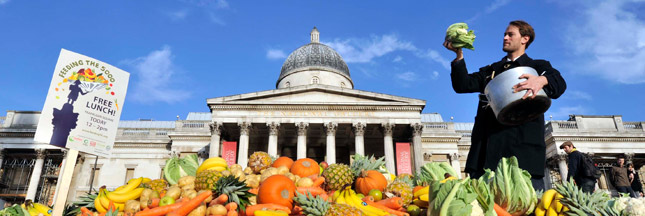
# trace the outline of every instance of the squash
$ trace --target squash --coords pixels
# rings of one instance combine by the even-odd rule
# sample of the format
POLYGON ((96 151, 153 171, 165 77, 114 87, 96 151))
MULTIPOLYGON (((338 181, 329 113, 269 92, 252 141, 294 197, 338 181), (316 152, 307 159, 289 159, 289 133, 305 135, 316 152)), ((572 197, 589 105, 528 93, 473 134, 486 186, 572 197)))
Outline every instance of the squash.
POLYGON ((290 170, 291 172, 292 173, 301 177, 305 177, 316 176, 320 173, 320 168, 317 162, 312 159, 308 158, 303 158, 298 160, 292 165, 290 170))
POLYGON ((382 191, 387 187, 387 181, 383 174, 375 170, 369 170, 367 171, 362 171, 360 176, 356 180, 355 187, 357 192, 361 193, 368 196, 370 190, 375 189, 382 191))
POLYGON ((275 160, 271 166, 277 168, 278 168, 281 166, 285 166, 288 168, 290 168, 294 162, 291 158, 284 156, 282 156, 275 160))
POLYGON ((292 198, 294 197, 296 188, 294 182, 286 176, 280 175, 273 175, 261 183, 258 191, 257 198, 257 204, 266 204, 271 203, 287 207, 287 208, 292 209, 293 207, 293 202, 292 198))

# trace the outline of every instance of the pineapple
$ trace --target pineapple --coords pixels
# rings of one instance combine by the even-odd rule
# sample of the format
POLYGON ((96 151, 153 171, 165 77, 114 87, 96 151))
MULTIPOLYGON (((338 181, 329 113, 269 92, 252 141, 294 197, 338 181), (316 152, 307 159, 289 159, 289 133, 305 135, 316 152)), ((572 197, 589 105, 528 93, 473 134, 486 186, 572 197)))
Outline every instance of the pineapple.
POLYGON ((375 170, 379 170, 379 167, 383 166, 385 163, 385 158, 383 157, 379 158, 378 160, 373 157, 375 156, 369 156, 369 157, 357 154, 355 154, 353 163, 351 164, 351 168, 354 176, 358 176, 363 172, 361 171, 375 170))
POLYGON ((142 187, 151 189, 154 191, 158 192, 159 194, 163 194, 165 193, 168 186, 168 182, 166 180, 162 179, 157 179, 144 183, 142 183, 142 187))
POLYGON ((67 205, 65 211, 67 213, 63 214, 69 216, 76 215, 77 215, 81 213, 81 207, 85 207, 93 211, 96 211, 94 205, 94 201, 97 197, 98 195, 98 191, 97 193, 95 189, 93 193, 87 193, 87 191, 85 195, 79 197, 78 200, 80 201, 72 202, 71 205, 67 205))
POLYGON ((399 174, 396 178, 395 181, 401 181, 406 183, 411 186, 409 187, 414 187, 415 185, 414 176, 410 174, 404 173, 403 174, 399 174))
POLYGON ((412 202, 413 196, 413 187, 409 184, 404 181, 398 180, 390 184, 386 187, 385 192, 401 198, 404 206, 406 206, 412 202))
POLYGON ((351 169, 347 165, 343 164, 333 164, 324 170, 322 174, 325 178, 327 190, 338 190, 342 189, 345 185, 349 185, 353 183, 354 179, 354 175, 351 169))
POLYGON ((304 215, 311 216, 363 216, 362 211, 355 207, 343 204, 333 203, 328 202, 319 196, 315 198, 310 194, 306 195, 298 193, 296 192, 297 196, 293 198, 303 210, 304 215))
POLYGON ((257 151, 259 152, 254 152, 250 157, 248 163, 248 167, 250 167, 254 173, 259 174, 262 170, 266 169, 271 166, 273 160, 269 154, 265 152, 257 151))
POLYGON ((244 211, 246 205, 250 205, 249 197, 256 196, 249 192, 250 187, 246 186, 244 182, 239 180, 237 177, 229 175, 219 178, 216 182, 215 186, 214 193, 218 196, 222 194, 226 194, 229 198, 229 202, 233 202, 237 203, 239 211, 244 211))
POLYGON ((202 190, 214 190, 216 185, 215 184, 223 175, 220 171, 212 170, 205 170, 197 174, 195 182, 195 188, 197 191, 202 190))

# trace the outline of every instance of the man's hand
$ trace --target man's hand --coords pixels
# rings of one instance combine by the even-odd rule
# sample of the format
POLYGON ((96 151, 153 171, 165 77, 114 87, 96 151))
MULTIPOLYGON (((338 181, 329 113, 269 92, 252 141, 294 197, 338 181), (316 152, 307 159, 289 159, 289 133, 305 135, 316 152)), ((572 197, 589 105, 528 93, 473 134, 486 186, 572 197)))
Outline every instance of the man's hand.
POLYGON ((543 76, 537 76, 529 74, 523 74, 517 79, 527 79, 527 80, 519 83, 514 86, 513 87, 514 93, 517 92, 524 90, 527 90, 526 94, 521 99, 525 99, 530 97, 530 99, 534 99, 539 91, 540 90, 546 85, 548 84, 548 80, 543 76))
POLYGON ((452 61, 457 61, 463 59, 463 53, 461 48, 453 48, 452 46, 452 42, 446 39, 443 44, 443 46, 449 50, 450 50, 456 53, 456 58, 452 61))

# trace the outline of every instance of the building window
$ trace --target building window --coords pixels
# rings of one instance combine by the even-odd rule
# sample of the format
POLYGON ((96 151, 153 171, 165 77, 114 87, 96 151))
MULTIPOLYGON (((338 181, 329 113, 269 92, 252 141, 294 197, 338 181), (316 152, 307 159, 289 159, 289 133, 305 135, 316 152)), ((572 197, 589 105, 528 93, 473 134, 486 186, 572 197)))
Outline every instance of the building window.
POLYGON ((291 85, 289 84, 291 83, 287 81, 285 84, 285 87, 289 88, 291 85))
POLYGON ((312 79, 312 84, 319 84, 319 80, 320 81, 318 77, 316 76, 315 75, 312 79))
POLYGON ((342 83, 340 84, 342 88, 346 88, 346 84, 344 82, 340 82, 342 83))
POLYGON ((134 173, 135 169, 133 168, 127 168, 126 171, 126 175, 124 185, 127 184, 128 181, 134 177, 134 173))

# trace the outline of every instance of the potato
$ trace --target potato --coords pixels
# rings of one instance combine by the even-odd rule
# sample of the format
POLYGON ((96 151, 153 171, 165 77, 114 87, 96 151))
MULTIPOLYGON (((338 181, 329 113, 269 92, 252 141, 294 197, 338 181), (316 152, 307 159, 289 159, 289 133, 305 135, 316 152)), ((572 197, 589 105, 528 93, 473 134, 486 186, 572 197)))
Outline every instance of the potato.
POLYGON ((178 186, 183 188, 184 186, 192 184, 194 185, 196 177, 195 176, 191 176, 189 175, 190 176, 185 176, 180 178, 177 183, 178 183, 178 186))
POLYGON ((151 189, 150 189, 147 188, 143 190, 140 196, 140 199, 144 199, 149 200, 151 195, 154 191, 151 189))
POLYGON ((281 166, 277 168, 277 170, 278 174, 285 175, 288 173, 289 173, 289 168, 288 168, 285 166, 281 166))
POLYGON ((182 191, 181 197, 186 198, 192 199, 193 198, 197 195, 197 192, 193 189, 189 190, 186 190, 182 191))
POLYGON ((124 208, 124 212, 127 213, 134 213, 139 212, 140 208, 140 202, 135 200, 129 200, 125 202, 124 208))
POLYGON ((235 170, 239 169, 241 171, 243 170, 241 165, 237 164, 235 164, 229 167, 230 170, 235 170))
POLYGON ((205 216, 207 212, 206 211, 207 209, 205 204, 203 204, 196 208, 187 215, 188 216, 205 216))
POLYGON ((221 174, 224 176, 228 176, 232 174, 231 171, 227 170, 223 170, 225 171, 221 171, 221 174))
POLYGON ((181 190, 178 186, 173 186, 169 188, 166 193, 165 196, 169 196, 176 200, 177 199, 180 197, 182 191, 181 190))
POLYGON ((208 212, 211 215, 226 215, 227 213, 227 209, 222 205, 218 205, 220 204, 209 207, 212 209, 208 212))
MULTIPOLYGON (((212 201, 213 197, 214 196, 211 196, 207 197, 204 201, 204 203, 210 203, 212 201)), ((201 190, 197 192, 197 196, 198 195, 207 191, 208 190, 201 190)))
POLYGON ((310 178, 306 177, 304 177, 297 180, 296 185, 298 187, 309 187, 313 186, 313 182, 310 178))
POLYGON ((195 189, 195 185, 194 183, 192 184, 186 185, 180 188, 183 190, 191 190, 195 189))
POLYGON ((243 170, 245 174, 250 175, 248 174, 253 174, 253 170, 249 167, 247 167, 243 170))

